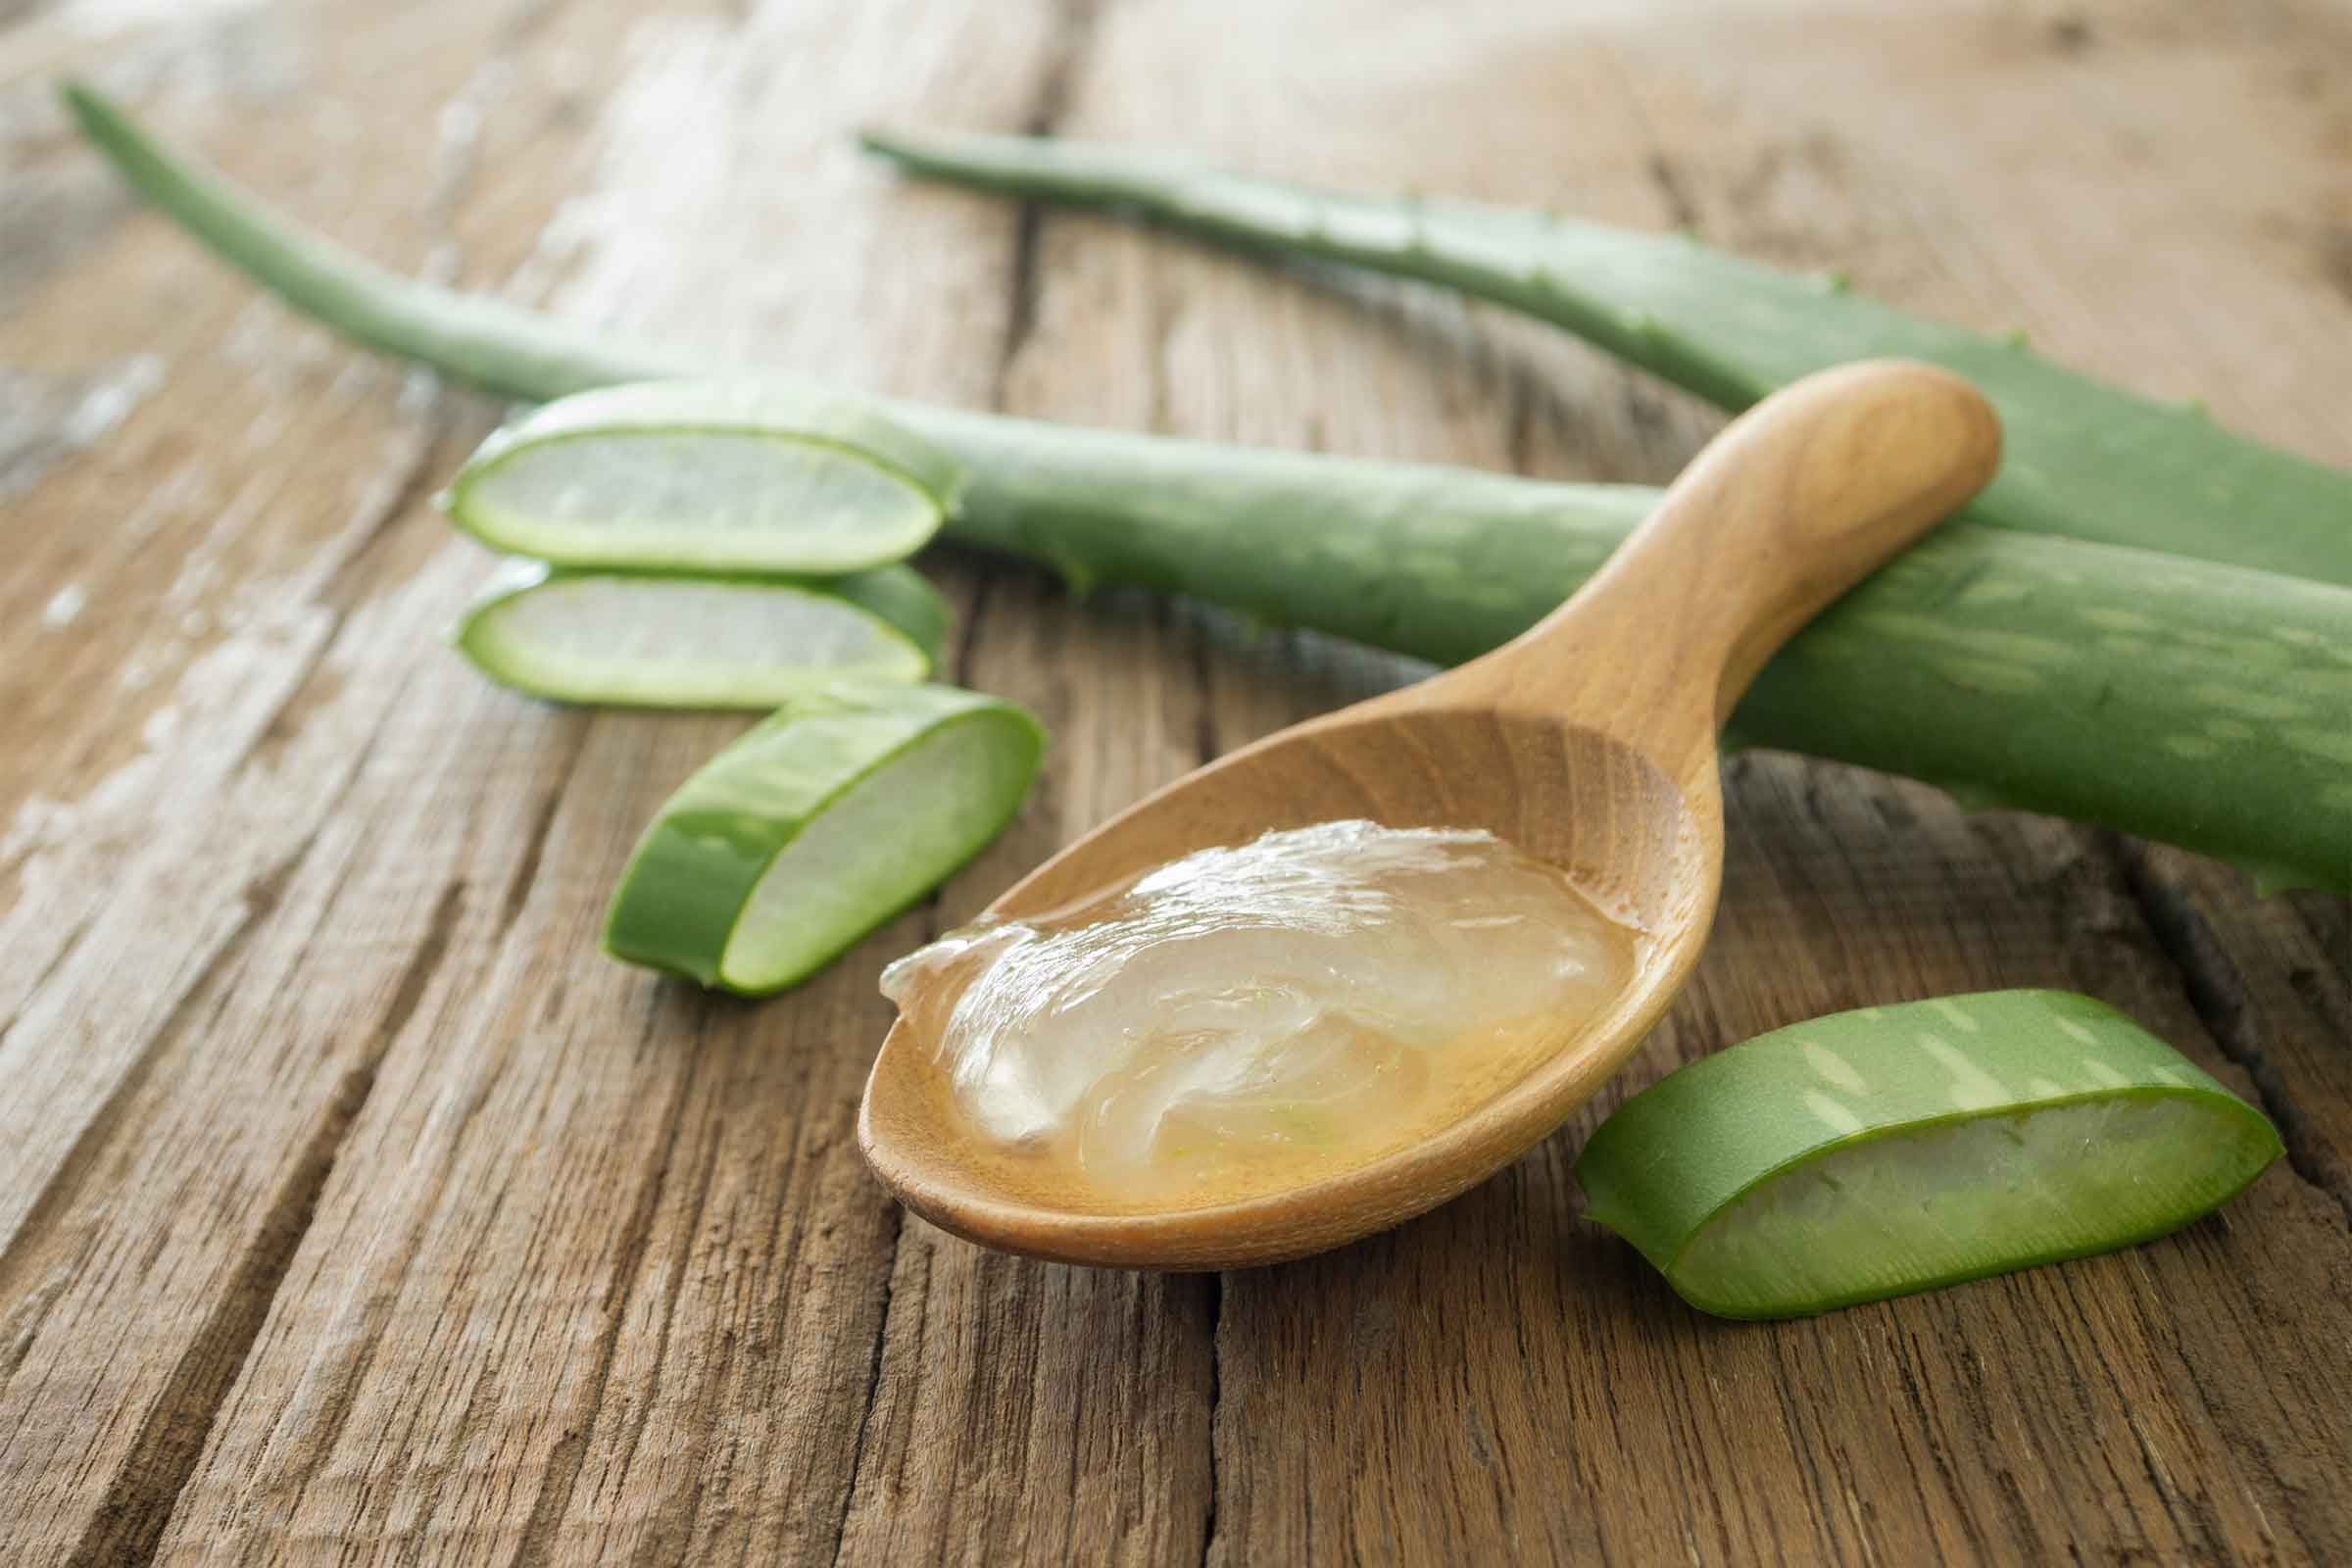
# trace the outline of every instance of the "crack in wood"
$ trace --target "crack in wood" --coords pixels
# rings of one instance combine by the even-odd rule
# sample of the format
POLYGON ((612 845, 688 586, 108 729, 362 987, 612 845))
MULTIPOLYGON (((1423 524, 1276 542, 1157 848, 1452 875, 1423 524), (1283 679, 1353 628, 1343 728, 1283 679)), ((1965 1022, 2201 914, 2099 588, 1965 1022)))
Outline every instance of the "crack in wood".
POLYGON ((447 394, 427 372, 410 371, 424 378, 432 385, 412 450, 379 491, 381 499, 362 507, 367 522, 327 571, 314 600, 343 614, 355 607, 369 586, 374 562, 398 525, 430 497, 445 464, 443 451, 452 432, 447 394))
MULTIPOLYGON (((312 713, 341 693, 340 681, 324 682, 320 671, 346 628, 349 616, 344 609, 329 609, 330 624, 305 658, 304 666, 279 705, 231 762, 230 778, 240 780, 249 767, 281 752, 298 737, 312 713)), ((328 801, 317 816, 322 822, 331 818, 357 785, 399 707, 415 671, 404 672, 395 689, 374 715, 328 801)))
MULTIPOLYGON (((384 1339, 388 1315, 399 1298, 428 1217, 438 1212, 452 1173, 451 1160, 430 1157, 412 1167, 419 1179, 410 1184, 411 1199, 395 1207, 404 1218, 398 1242, 377 1247, 374 1254, 394 1260, 389 1271, 374 1276, 364 1257, 351 1276, 344 1300, 323 1333, 303 1381, 279 1415, 272 1443, 282 1445, 291 1462, 282 1477, 268 1491, 267 1501, 284 1517, 293 1518, 314 1482, 332 1459, 384 1339)), ((511 1065, 511 1054, 500 1054, 476 1068, 463 1095, 450 1094, 444 1102, 457 1107, 451 1120, 436 1133, 430 1126, 419 1145, 444 1151, 458 1146, 511 1065)), ((495 1371, 496 1361, 486 1362, 468 1396, 468 1411, 479 1401, 482 1383, 495 1371)), ((379 1026, 377 1033, 388 1050, 393 1037, 379 1026)))
POLYGON ((1675 228, 1694 233, 1698 231, 1700 214, 1686 178, 1671 157, 1654 142, 1644 163, 1644 173, 1659 197, 1671 223, 1675 228))
POLYGON ((315 844, 316 833, 305 838, 291 855, 247 884, 236 922, 205 960, 81 1129, 0 1253, 0 1304, 15 1300, 41 1259, 64 1244, 59 1230, 88 1185, 103 1155, 113 1146, 133 1102, 208 1000, 226 997, 226 982, 257 932, 276 908, 285 886, 315 844))
POLYGON ((1034 331, 1038 239, 1042 219, 1038 203, 1024 202, 1016 212, 1005 332, 1000 350, 993 403, 1000 408, 1004 405, 1008 380, 1015 364, 1034 331))
POLYGON ((1200 1563, 1207 1568, 1218 1559, 1220 1484, 1218 1427, 1222 1409, 1222 1328, 1225 1276, 1220 1273, 1205 1276, 1207 1336, 1209 1344, 1209 1402, 1207 1424, 1207 1456, 1205 1499, 1200 1563))
POLYGON ((507 884, 501 903, 501 915, 493 941, 503 941, 522 912, 538 874, 557 814, 585 751, 593 715, 585 712, 564 714, 561 721, 568 726, 564 757, 556 778, 536 806, 527 845, 507 884))
MULTIPOLYGON (((1088 56, 1101 8, 1101 0, 1059 0, 1047 60, 1029 110, 1020 123, 1024 134, 1041 136, 1054 134, 1065 119, 1088 56)), ((1039 286, 1039 246, 1044 211, 1041 203, 1023 200, 1015 213, 1006 323, 997 365, 994 406, 1004 408, 1007 379, 1015 363, 1033 333, 1039 286)))
MULTIPOLYGON (((452 945, 467 885, 460 879, 447 886, 374 1030, 376 1046, 342 1077, 322 1122, 264 1215, 254 1243, 229 1279, 220 1303, 181 1358, 72 1561, 141 1563, 153 1556, 178 1496, 192 1478, 209 1431, 244 1365, 314 1215, 334 1162, 373 1087, 384 1054, 411 1018, 452 945)), ((59 1223, 170 1042, 179 1037, 206 995, 218 991, 224 1006, 235 961, 272 912, 315 841, 315 833, 282 861, 247 886, 245 917, 174 1008, 75 1144, 18 1233, 21 1242, 59 1223)), ((22 1363, 41 1323, 26 1322, 18 1342, 9 1348, 11 1373, 22 1363)), ((13 1247, 0 1261, 0 1300, 14 1289, 12 1263, 32 1253, 13 1247)), ((45 1294, 37 1285, 27 1298, 45 1294)))
POLYGON ((2352 1229, 2352 1185, 2319 1153, 2310 1121, 2263 1046, 2244 979, 2192 899, 2155 873, 2144 845, 2116 836, 2114 848, 2125 884, 2164 956, 2180 976, 2188 1002, 2222 1054, 2247 1073, 2264 1112, 2276 1126, 2285 1149, 2285 1161, 2298 1177, 2334 1201, 2352 1229))
MULTIPOLYGON (((1212 683, 1213 662, 1208 631, 1196 619, 1191 622, 1191 663, 1199 708, 1194 736, 1197 763, 1203 766, 1220 755, 1212 683)), ((1163 601, 1163 624, 1171 624, 1179 619, 1180 612, 1171 605, 1163 601)))
MULTIPOLYGON (((622 1332, 651 1244, 703 1057, 698 1049, 670 1110, 659 1161, 640 1188, 623 1230, 605 1293, 604 1323, 598 1334, 583 1403, 547 1457, 542 1478, 512 1562, 512 1568, 551 1568, 556 1559, 557 1537, 586 1463, 590 1440, 607 1396, 622 1332)), ((645 1037, 649 1040, 663 1011, 658 1004, 647 1011, 645 1037)))
POLYGON ((47 1319, 50 1310, 72 1281, 80 1260, 77 1256, 72 1266, 58 1266, 42 1281, 28 1289, 23 1298, 0 1319, 0 1387, 4 1387, 23 1365, 47 1319))
POLYGON ((91 909, 75 921, 64 941, 44 965, 26 990, 19 1006, 5 1021, 0 1021, 0 1044, 4 1046, 9 1034, 48 984, 65 966, 82 940, 88 935, 98 918, 97 909, 91 909))
POLYGON ((374 1030, 375 1056, 379 1059, 401 1036, 446 957, 463 917, 467 882, 461 877, 448 883, 436 901, 424 934, 395 987, 390 1000, 374 1030))
MULTIPOLYGON (((2327 987, 2319 971, 2309 967, 2296 967, 2287 974, 2287 984, 2302 1004, 2316 1015, 2328 1021, 2331 1031, 2340 1037, 2352 1040, 2352 1018, 2340 996, 2327 987)), ((2348 961, 2348 972, 2352 972, 2352 961, 2348 961)))
POLYGON ((1514 365, 1506 367, 1504 382, 1506 405, 1505 462, 1512 472, 1531 474, 1534 451, 1534 407, 1536 399, 1533 378, 1524 368, 1514 365))
POLYGON ((325 628, 302 658, 302 662, 281 702, 263 724, 254 730, 248 743, 231 762, 231 777, 239 776, 255 760, 268 761, 282 753, 299 735, 310 716, 341 691, 341 680, 321 681, 321 669, 346 626, 345 612, 334 608, 325 628))
MULTIPOLYGON (((635 1458, 658 1402, 654 1394, 668 1363, 680 1301, 684 1298, 696 1246, 703 1230, 724 1142, 713 1125, 703 1134, 708 1145, 666 1277, 669 1289, 649 1365, 640 1380, 646 1391, 612 1471, 623 1476, 633 1473, 635 1458)), ((692 1361, 699 1373, 689 1404, 695 1415, 684 1425, 691 1434, 686 1468, 690 1479, 684 1497, 674 1494, 657 1513, 647 1538, 632 1556, 634 1562, 685 1560, 702 1500, 705 1459, 716 1422, 714 1412, 716 1393, 729 1364, 731 1344, 716 1353, 697 1354, 692 1361)), ((698 1007, 695 1050, 704 1050, 710 1009, 698 1007)))
POLYGON ((971 686, 973 666, 977 659, 980 630, 997 588, 1001 573, 992 570, 982 575, 974 586, 969 608, 965 613, 953 656, 949 661, 951 681, 959 686, 971 686))
MULTIPOLYGON (((2173 1477, 2157 1443, 2135 1412, 2128 1417, 2133 1450, 2140 1462, 2141 1475, 2184 1545, 2196 1542, 2186 1560, 2201 1562, 2228 1560, 2228 1545, 2202 1495, 2185 1491, 2173 1477)), ((2119 1407, 2130 1410, 2127 1381, 2102 1337, 2090 1337, 2084 1342, 2089 1357, 2106 1382, 2119 1407)), ((2063 1273, 2057 1282, 2077 1307, 2080 1321, 2090 1321, 2091 1304, 2082 1299, 2080 1275, 2063 1273)))
POLYGON ((2284 906, 2294 911, 2298 924, 2310 935, 2314 947, 2335 964, 2332 986, 2318 968, 2298 966, 2289 973, 2287 982, 2300 1001, 2327 1024, 2329 1033, 2339 1039, 2352 1041, 2352 903, 2312 891, 2298 890, 2279 895, 2284 906))
POLYGON ((879 1401, 891 1313, 897 1294, 896 1278, 906 1236, 905 1210, 895 1200, 890 1206, 889 1266, 885 1272, 865 1393, 861 1405, 848 1469, 849 1483, 845 1488, 835 1521, 833 1548, 829 1558, 837 1567, 841 1563, 849 1519, 855 1504, 863 1471, 874 1410, 879 1401))
POLYGON ((179 1496, 193 1475, 213 1427, 249 1354, 310 1224, 338 1153, 375 1083, 375 1062, 369 1059, 347 1072, 296 1162, 265 1212, 259 1232, 173 1369, 70 1559, 71 1568, 129 1568, 151 1562, 179 1496))
POLYGON ((1149 389, 1145 428, 1152 433, 1167 433, 1173 428, 1172 412, 1174 407, 1172 366, 1173 340, 1184 311, 1180 290, 1164 284, 1152 290, 1150 302, 1150 329, 1148 334, 1149 389))

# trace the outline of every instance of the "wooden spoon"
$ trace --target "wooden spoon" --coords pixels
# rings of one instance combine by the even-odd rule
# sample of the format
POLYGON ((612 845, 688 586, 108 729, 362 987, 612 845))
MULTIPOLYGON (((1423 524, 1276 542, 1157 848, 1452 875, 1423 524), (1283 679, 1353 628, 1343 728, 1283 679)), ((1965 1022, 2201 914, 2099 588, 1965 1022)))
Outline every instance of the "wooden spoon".
POLYGON ((1724 851, 1716 739, 1722 720, 1771 654, 1809 617, 1977 492, 1997 467, 2001 436, 1994 412, 1967 382, 1932 367, 1893 361, 1853 365, 1804 378, 1739 418, 1701 453, 1598 574, 1557 611, 1510 644, 1447 673, 1296 726, 1238 750, 1164 788, 1069 847, 998 899, 990 912, 1015 918, 1055 908, 1199 849, 1244 843, 1268 830, 1363 816, 1392 826, 1481 827, 1566 870, 1594 900, 1642 933, 1634 980, 1615 1002, 1517 1082, 1422 1142, 1297 1189, 1217 1195, 1194 1205, 1109 1212, 1059 1202, 1050 1184, 1022 1181, 961 1118, 938 1054, 901 1021, 886 1038, 865 1091, 858 1137, 873 1169, 907 1206, 955 1234, 1016 1252, 1084 1263, 1171 1268, 1227 1267, 1305 1255, 1393 1225, 1463 1192, 1554 1131, 1628 1057, 1668 1005, 1701 952, 1715 908, 1724 851))

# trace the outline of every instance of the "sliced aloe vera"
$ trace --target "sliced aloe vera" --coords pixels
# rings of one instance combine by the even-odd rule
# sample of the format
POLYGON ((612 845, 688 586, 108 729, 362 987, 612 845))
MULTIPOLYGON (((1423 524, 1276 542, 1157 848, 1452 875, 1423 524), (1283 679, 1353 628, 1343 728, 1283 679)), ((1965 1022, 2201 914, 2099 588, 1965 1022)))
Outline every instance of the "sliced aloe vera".
POLYGON ((1597 1129, 1577 1163, 1592 1216, 1632 1241, 1691 1305, 1726 1318, 1773 1318, 1807 1314, 2132 1245, 2186 1225, 2235 1195, 2282 1152, 2277 1133, 2262 1115, 2115 1009, 2085 997, 2050 991, 2007 991, 1844 1012, 1772 1032, 1684 1067, 1632 1099, 1597 1129))
POLYGON ((766 995, 799 982, 949 877, 1001 831, 1017 809, 1036 774, 1046 737, 1033 715, 1003 701, 951 687, 919 684, 836 689, 793 702, 713 759, 667 801, 633 853, 609 912, 604 945, 612 956, 748 996, 766 995))
POLYGON ((575 397, 542 410, 494 436, 462 469, 443 502, 454 521, 497 549, 564 564, 640 569, 841 574, 901 560, 925 544, 952 514, 960 481, 956 467, 931 446, 864 407, 777 382, 746 379, 624 385, 575 397))
MULTIPOLYGON (((2259 886, 2352 891, 2352 792, 2340 713, 2352 710, 2352 589, 2202 564, 2174 555, 1953 520, 1809 626, 1767 667, 1733 719, 1739 739, 1904 774, 1948 788, 1965 803, 2060 813, 2228 858, 2255 874, 2259 886)), ((876 399, 867 406, 953 454, 971 473, 970 493, 948 525, 957 542, 1049 564, 1075 586, 1126 584, 1194 595, 1279 624, 1305 626, 1441 662, 1474 658, 1552 610, 1656 502, 1656 492, 1628 486, 1545 483, 1489 473, 1181 442, 876 399)), ((64 99, 85 133, 129 182, 221 260, 350 339, 505 397, 538 401, 622 381, 699 373, 691 357, 391 273, 304 229, 154 138, 100 95, 70 85, 64 99)), ((2206 541, 2258 537, 2240 522, 2206 541)), ((2176 537, 2170 524, 2137 537, 2146 546, 2176 537)))
POLYGON ((502 567, 459 623, 454 641, 492 679, 534 695, 564 702, 686 709, 771 709, 796 696, 841 681, 917 681, 931 672, 949 620, 946 605, 920 576, 903 565, 814 581, 685 575, 642 575, 514 561, 502 567))

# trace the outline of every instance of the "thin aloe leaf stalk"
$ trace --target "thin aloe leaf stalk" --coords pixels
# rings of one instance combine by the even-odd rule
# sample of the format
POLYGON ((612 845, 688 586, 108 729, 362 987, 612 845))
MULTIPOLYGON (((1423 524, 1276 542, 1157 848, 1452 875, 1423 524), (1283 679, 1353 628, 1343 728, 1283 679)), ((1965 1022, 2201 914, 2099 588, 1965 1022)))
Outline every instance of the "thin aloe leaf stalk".
POLYGON ((1692 1306, 1723 1317, 1771 1318, 1807 1314, 2118 1249, 2170 1233, 2228 1201, 2280 1154, 2280 1138, 2263 1116, 2122 1013, 2086 996, 2012 990, 1826 1015, 1769 1033, 1683 1067, 1627 1102, 1594 1132, 1576 1165, 1592 1217, 1631 1240, 1692 1306))
POLYGON ((393 356, 428 365, 454 379, 508 397, 533 402, 612 383, 688 371, 694 367, 647 345, 596 341, 562 322, 490 299, 440 288, 370 264, 323 236, 306 231, 248 200, 223 179, 164 148, 105 97, 77 81, 59 86, 65 106, 81 129, 139 192, 214 251, 291 305, 358 342, 393 356))
POLYGON ((1712 250, 1686 235, 1647 233, 1551 216, 1465 203, 1351 197, 1234 175, 1122 148, 1038 137, 868 135, 867 148, 921 176, 1066 205, 1117 210, 1264 254, 1320 259, 1446 285, 1544 318, 1726 409, 1741 410, 1778 387, 1830 365, 1885 355, 1928 360, 1968 376, 2000 410, 2008 445, 2004 467, 1965 514, 1986 524, 2140 548, 2352 586, 2352 475, 2221 430, 2199 406, 2157 403, 2036 358, 2018 337, 1972 333, 1907 314, 1847 289, 1840 278, 1796 276, 1712 250))
POLYGON ((526 693, 562 702, 675 709, 770 709, 834 682, 920 681, 934 668, 949 618, 945 603, 915 571, 900 565, 825 580, 622 572, 514 561, 500 568, 460 621, 453 641, 490 678, 526 693))
POLYGON ((632 854, 609 911, 605 944, 612 956, 748 996, 765 995, 795 985, 945 880, 997 835, 1017 810, 1038 771, 1045 732, 1026 710, 978 693, 928 684, 839 687, 792 701, 702 767, 665 803, 632 854))
MULTIPOLYGON (((1733 717, 1736 738, 1921 778, 1969 803, 2058 812, 2231 858, 2274 886, 2352 887, 2352 590, 2165 555, 1954 521, 1832 609, 1777 656, 1733 717)), ((1277 624, 1308 627, 1444 663, 1467 659, 1521 632, 1582 582, 1656 499, 1639 487, 1550 484, 1472 470, 1375 463, 1158 439, 877 400, 876 411, 945 452, 969 477, 944 538, 1049 564, 1075 586, 1126 584, 1197 596, 1277 624)), ((159 148, 119 113, 85 92, 72 99, 87 130, 131 180, 209 247, 273 292, 364 342, 501 394, 531 400, 694 368, 596 333, 393 277, 288 224, 159 148)))

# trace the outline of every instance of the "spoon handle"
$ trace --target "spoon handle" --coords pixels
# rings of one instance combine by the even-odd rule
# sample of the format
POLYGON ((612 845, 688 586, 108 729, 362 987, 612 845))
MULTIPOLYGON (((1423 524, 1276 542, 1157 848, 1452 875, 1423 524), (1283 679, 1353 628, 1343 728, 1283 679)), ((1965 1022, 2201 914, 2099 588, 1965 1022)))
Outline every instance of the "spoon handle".
POLYGON ((1688 697, 1705 697, 1708 740, 1769 657, 1809 618, 1976 493, 1997 468, 2002 438, 1994 410, 1966 380, 1929 365, 1888 360, 1848 365, 1807 376, 1768 398, 1733 422, 1691 462, 1648 517, 1580 592, 1522 637, 1461 670, 1467 688, 1511 706, 1591 716, 1600 680, 1608 682, 1630 737, 1692 712, 1688 697))

